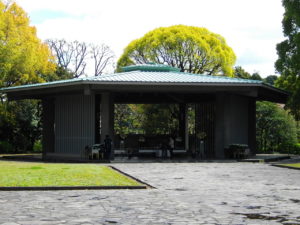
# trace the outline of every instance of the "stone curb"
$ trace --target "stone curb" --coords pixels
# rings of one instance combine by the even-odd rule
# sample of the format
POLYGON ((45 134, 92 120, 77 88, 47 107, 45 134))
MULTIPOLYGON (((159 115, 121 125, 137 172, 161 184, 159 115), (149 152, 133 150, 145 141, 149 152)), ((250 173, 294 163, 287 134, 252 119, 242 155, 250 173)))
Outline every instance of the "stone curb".
POLYGON ((291 166, 287 166, 275 164, 272 164, 272 166, 277 167, 291 169, 296 170, 300 170, 300 168, 293 167, 291 166))
POLYGON ((264 159, 246 159, 238 160, 238 162, 245 162, 260 163, 273 162, 283 160, 292 158, 289 156, 278 156, 280 157, 276 157, 264 159))
POLYGON ((63 190, 109 190, 128 189, 147 189, 147 186, 55 186, 39 187, 35 186, 33 187, 0 187, 0 191, 44 191, 63 190))
POLYGON ((146 185, 146 188, 156 189, 155 187, 144 182, 124 172, 118 169, 113 166, 107 166, 114 170, 122 174, 123 175, 128 177, 136 181, 145 185, 146 185))

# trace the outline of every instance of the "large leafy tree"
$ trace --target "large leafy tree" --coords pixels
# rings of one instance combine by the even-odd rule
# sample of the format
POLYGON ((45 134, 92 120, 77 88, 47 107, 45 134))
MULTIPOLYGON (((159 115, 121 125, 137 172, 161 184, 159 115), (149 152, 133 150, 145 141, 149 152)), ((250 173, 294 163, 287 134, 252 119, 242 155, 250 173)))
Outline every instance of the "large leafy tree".
MULTIPOLYGON (((55 72, 56 66, 52 55, 47 45, 41 42, 36 35, 36 29, 29 24, 29 18, 22 8, 15 3, 6 4, 0 0, 0 88, 23 84, 35 83, 55 79, 55 72)), ((32 149, 33 144, 40 136, 39 113, 39 108, 36 101, 8 102, 5 96, 0 96, 0 151, 7 151, 11 150, 15 151, 28 150, 32 149)))
MULTIPOLYGON (((200 74, 233 76, 233 67, 236 57, 232 49, 226 43, 225 39, 220 35, 211 32, 205 28, 180 25, 158 28, 151 31, 140 38, 131 42, 125 49, 123 54, 119 59, 117 64, 118 68, 129 65, 150 63, 165 64, 175 67, 180 68, 181 72, 186 72, 200 74)), ((166 133, 173 133, 179 118, 175 115, 177 107, 173 105, 139 105, 135 107, 131 107, 135 114, 139 114, 144 115, 139 122, 142 129, 146 134, 155 133, 159 134, 166 133)))
POLYGON ((174 67, 180 68, 182 72, 187 72, 200 74, 233 76, 233 67, 236 57, 233 51, 226 43, 225 39, 220 35, 211 32, 205 28, 193 27, 194 26, 175 25, 177 26, 163 27, 155 29, 147 33, 142 37, 131 42, 125 49, 123 54, 118 61, 118 68, 129 65, 150 63, 167 64, 174 67))
POLYGON ((275 64, 277 71, 282 74, 276 83, 279 87, 284 88, 292 92, 292 95, 289 102, 287 106, 289 107, 297 120, 300 120, 300 55, 300 0, 282 0, 282 3, 285 9, 284 17, 282 22, 283 28, 283 32, 286 38, 287 39, 277 45, 277 49, 278 59, 275 64))
POLYGON ((29 18, 22 8, 21 8, 15 3, 9 4, 5 4, 0 0, 0 76, 0 87, 4 87, 28 83, 43 82, 47 77, 50 74, 54 71, 55 65, 53 62, 53 58, 48 47, 37 38, 35 27, 29 26, 29 18))

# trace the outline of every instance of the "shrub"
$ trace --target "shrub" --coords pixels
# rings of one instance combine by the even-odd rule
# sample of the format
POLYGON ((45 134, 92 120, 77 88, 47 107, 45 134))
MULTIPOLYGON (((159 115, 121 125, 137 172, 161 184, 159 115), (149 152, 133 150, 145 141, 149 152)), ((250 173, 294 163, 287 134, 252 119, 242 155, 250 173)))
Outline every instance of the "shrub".
POLYGON ((280 147, 280 153, 291 154, 300 155, 300 143, 296 144, 281 144, 280 147))
POLYGON ((297 124, 293 117, 286 111, 277 105, 273 103, 267 102, 257 102, 256 119, 256 127, 257 145, 260 152, 268 153, 269 152, 291 153, 294 148, 294 144, 297 143, 297 124))
POLYGON ((13 153, 14 151, 14 149, 12 145, 6 141, 0 141, 0 153, 13 153))
POLYGON ((294 145, 293 154, 295 154, 300 155, 300 143, 294 145))
POLYGON ((33 152, 37 153, 41 153, 42 151, 42 144, 40 140, 36 140, 33 147, 33 152))

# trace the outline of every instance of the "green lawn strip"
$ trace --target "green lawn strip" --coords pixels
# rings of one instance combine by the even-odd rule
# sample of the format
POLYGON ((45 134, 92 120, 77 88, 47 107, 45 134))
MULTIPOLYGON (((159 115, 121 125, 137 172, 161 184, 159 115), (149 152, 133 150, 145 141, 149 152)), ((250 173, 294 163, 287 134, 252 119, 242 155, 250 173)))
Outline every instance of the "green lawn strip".
POLYGON ((40 163, 8 162, 0 162, 0 187, 36 187, 59 186, 141 186, 143 185, 134 180, 121 174, 106 166, 101 165, 81 164, 68 164, 40 163))
POLYGON ((42 154, 40 153, 26 153, 22 154, 0 154, 0 159, 1 157, 10 156, 38 156, 42 154))
POLYGON ((300 170, 300 163, 291 163, 289 164, 273 164, 273 166, 282 167, 283 168, 287 168, 291 169, 300 170))
POLYGON ((296 163, 292 164, 277 164, 282 167, 293 168, 299 168, 300 170, 300 163, 296 163))

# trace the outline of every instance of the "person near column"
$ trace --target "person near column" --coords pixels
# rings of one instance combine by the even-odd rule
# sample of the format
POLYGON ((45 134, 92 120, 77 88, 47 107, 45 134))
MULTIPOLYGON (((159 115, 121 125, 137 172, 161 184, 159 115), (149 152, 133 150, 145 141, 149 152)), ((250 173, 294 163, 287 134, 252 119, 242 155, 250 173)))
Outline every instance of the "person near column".
POLYGON ((173 140, 172 136, 170 136, 169 141, 169 148, 170 156, 171 160, 173 157, 174 143, 174 138, 173 140))
POLYGON ((112 143, 112 141, 110 137, 108 136, 110 135, 106 135, 105 139, 104 140, 105 154, 105 158, 109 160, 111 159, 112 143))

